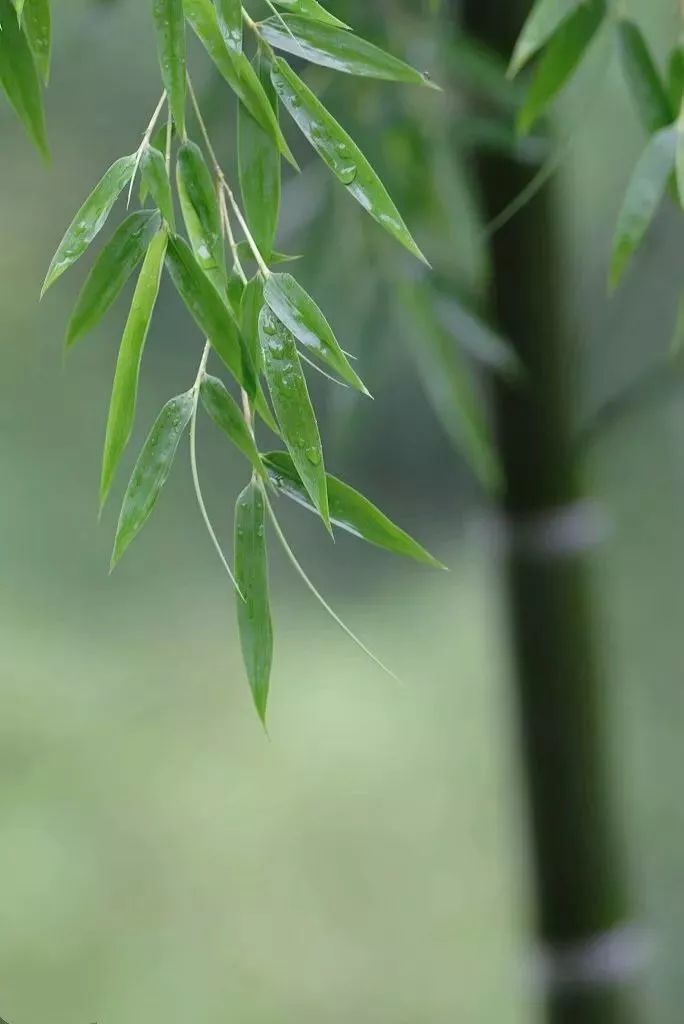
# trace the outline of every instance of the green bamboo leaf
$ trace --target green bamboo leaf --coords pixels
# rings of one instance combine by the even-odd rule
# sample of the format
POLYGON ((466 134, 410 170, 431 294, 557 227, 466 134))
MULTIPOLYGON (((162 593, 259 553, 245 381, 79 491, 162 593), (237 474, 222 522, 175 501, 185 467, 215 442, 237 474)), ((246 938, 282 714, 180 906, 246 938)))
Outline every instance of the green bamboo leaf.
POLYGON ((261 720, 265 724, 273 653, 273 634, 270 608, 268 566, 265 530, 265 500, 260 486, 254 478, 238 497, 235 513, 235 574, 240 593, 235 596, 242 653, 255 705, 261 720))
POLYGON ((237 52, 241 52, 243 39, 242 24, 242 7, 241 0, 214 0, 216 8, 218 21, 222 36, 227 46, 237 52))
MULTIPOLYGON (((268 263, 273 266, 287 263, 298 262, 303 258, 303 254, 289 254, 273 250, 269 256, 268 263)), ((249 244, 244 239, 237 243, 237 250, 240 260, 243 264, 251 261, 254 262, 254 257, 253 252, 249 244)))
POLYGON ((247 110, 273 139, 282 155, 297 169, 297 165, 282 133, 273 109, 253 67, 244 53, 237 53, 228 48, 223 39, 214 7, 211 0, 183 0, 186 17, 215 65, 247 110))
POLYGON ((188 141, 180 147, 177 160, 177 188, 184 220, 193 251, 199 265, 220 291, 225 286, 226 266, 220 211, 215 184, 200 149, 195 143, 188 141))
POLYGON ((43 156, 48 157, 48 150, 41 87, 34 60, 26 35, 19 25, 17 12, 8 0, 0 0, 0 83, 16 113, 24 125, 33 141, 43 156))
POLYGON ((195 396, 191 390, 169 401, 163 408, 144 445, 132 474, 124 499, 119 519, 111 562, 112 570, 145 524, 152 512, 171 469, 181 439, 190 422, 195 404, 195 396))
POLYGON ((176 235, 170 237, 166 260, 168 269, 177 291, 200 328, 237 381, 251 397, 255 395, 256 381, 254 367, 247 348, 233 316, 226 303, 201 269, 187 243, 180 237, 176 235))
POLYGON ((164 156, 154 145, 146 146, 141 161, 141 173, 142 187, 148 191, 171 231, 175 231, 175 216, 171 186, 164 156))
POLYGON ((318 21, 327 23, 345 29, 350 27, 330 13, 316 0, 273 0, 276 6, 286 9, 289 13, 303 16, 318 21))
POLYGON ((260 24, 260 33, 271 45, 304 60, 352 75, 436 87, 424 74, 367 41, 342 28, 292 15, 288 15, 281 19, 271 18, 260 24))
POLYGON ((651 138, 638 163, 629 184, 618 220, 614 243, 609 282, 612 289, 618 286, 633 256, 641 244, 661 202, 674 167, 677 143, 677 129, 670 127, 658 132, 651 138))
POLYGON ((671 124, 676 116, 676 110, 672 107, 666 89, 642 32, 634 22, 621 18, 618 24, 618 32, 623 70, 633 97, 641 120, 646 131, 651 134, 671 124))
POLYGON ((14 5, 19 23, 21 24, 25 0, 13 0, 14 5))
POLYGON ((115 202, 132 177, 135 170, 136 162, 135 154, 118 159, 108 170, 77 213, 61 241, 49 267, 42 289, 41 295, 74 263, 80 258, 105 224, 115 202))
POLYGON ((205 373, 201 382, 200 394, 205 409, 214 422, 229 438, 232 442, 249 460, 260 475, 264 476, 264 469, 253 437, 245 421, 241 408, 218 378, 205 373))
POLYGON ((153 0, 153 12, 157 37, 157 47, 162 78, 168 97, 171 114, 180 136, 185 138, 185 117, 187 61, 186 54, 185 24, 183 0, 153 0))
POLYGON ((71 347, 98 323, 113 304, 136 267, 143 258, 153 237, 160 228, 160 217, 156 211, 137 211, 128 216, 122 223, 98 257, 79 296, 67 330, 66 346, 71 347))
POLYGON ((667 92, 670 102, 672 111, 678 111, 684 97, 684 44, 679 44, 674 47, 669 56, 667 74, 667 92))
POLYGON ((23 6, 23 15, 20 11, 21 22, 38 70, 45 84, 48 82, 50 73, 51 51, 51 16, 49 0, 27 0, 23 6))
POLYGON ((333 369, 343 380, 370 398, 369 392, 352 367, 336 339, 331 327, 316 303, 289 273, 270 274, 264 286, 265 301, 277 317, 307 350, 333 369))
POLYGON ((427 264, 427 261, 418 247, 382 183, 368 161, 351 138, 313 93, 282 58, 276 58, 272 70, 272 80, 279 97, 299 128, 322 159, 351 194, 373 218, 416 257, 427 264))
MULTIPOLYGON (((266 260, 270 259, 278 227, 281 197, 281 163, 280 154, 273 140, 244 108, 241 104, 238 109, 238 161, 240 188, 249 227, 259 249, 266 260)), ((268 71, 263 61, 258 60, 257 73, 277 118, 277 102, 268 71)))
POLYGON ((246 285, 242 295, 240 311, 240 320, 242 333, 251 355, 255 367, 258 373, 263 372, 263 357, 259 337, 259 316, 264 304, 263 284, 260 276, 255 276, 246 285))
POLYGON ((569 16, 575 12, 584 0, 537 0, 528 17, 516 44, 509 68, 509 76, 515 76, 543 46, 547 43, 569 16))
POLYGON ((265 373, 277 419, 285 442, 304 485, 326 526, 330 529, 327 489, 322 447, 318 426, 299 358, 294 337, 268 308, 264 306, 259 317, 259 334, 263 352, 265 373))
POLYGON ((164 228, 156 234, 149 247, 139 276, 120 347, 115 374, 106 432, 100 490, 100 504, 102 508, 105 504, 121 458, 131 436, 135 417, 141 360, 154 308, 158 294, 168 236, 164 228))
POLYGON ((561 25, 552 38, 538 64, 524 104, 518 115, 518 131, 526 135, 563 88, 582 60, 606 15, 606 0, 584 0, 561 25))
MULTIPOLYGON (((446 568, 409 535, 395 524, 359 492, 334 476, 327 474, 327 483, 331 523, 351 534, 375 546, 436 568, 446 568)), ((288 452, 271 452, 262 456, 262 460, 271 481, 278 491, 312 512, 317 513, 288 452)))

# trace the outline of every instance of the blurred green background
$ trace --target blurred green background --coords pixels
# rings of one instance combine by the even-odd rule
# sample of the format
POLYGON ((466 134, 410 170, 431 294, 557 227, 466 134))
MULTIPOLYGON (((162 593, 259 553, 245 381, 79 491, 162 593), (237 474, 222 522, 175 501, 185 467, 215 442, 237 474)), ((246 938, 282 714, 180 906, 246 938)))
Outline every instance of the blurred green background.
MULTIPOLYGON (((314 520, 289 508, 281 511, 298 553, 334 606, 403 679, 403 687, 382 676, 323 615, 274 549, 276 656, 268 740, 259 728, 241 671, 232 598, 194 507, 186 458, 179 462, 151 522, 113 577, 106 575, 117 504, 97 523, 97 484, 107 402, 125 303, 62 366, 62 335, 84 271, 79 266, 39 306, 37 298, 46 264, 73 212, 111 160, 136 147, 160 89, 145 4, 63 0, 56 11, 56 51, 48 107, 53 163, 42 167, 5 104, 0 109, 0 559, 0 795, 0 1015, 13 1024, 144 1020, 300 1024, 523 1023, 536 1018, 527 969, 528 884, 499 568, 482 496, 430 411, 417 382, 413 350, 387 311, 407 268, 302 148, 303 175, 287 189, 282 247, 305 255, 296 271, 360 361, 376 401, 370 405, 316 383, 330 468, 359 486, 452 566, 443 576, 398 563, 343 536, 332 549, 314 520)), ((683 604, 684 395, 675 386, 646 390, 645 401, 595 439, 589 459, 593 490, 608 506, 614 529, 596 570, 608 680, 615 784, 622 804, 639 911, 651 931, 654 957, 647 987, 654 1021, 679 1021, 684 991, 681 951, 684 940, 684 818, 678 788, 684 727, 680 610, 683 604)), ((682 220, 665 208, 626 287, 610 302, 605 295, 605 270, 615 214, 642 139, 606 37, 559 110, 558 133, 567 238, 566 303, 582 351, 579 416, 586 422, 604 402, 658 368, 666 356, 681 285, 682 220)), ((330 105, 358 135, 389 181, 428 256, 467 293, 481 277, 484 241, 463 163, 459 49, 446 44, 437 3, 345 1, 334 10, 445 80, 443 97, 312 75, 330 105), (421 139, 434 140, 431 158, 412 159, 421 139)), ((136 442, 140 442, 162 402, 192 382, 202 341, 168 288, 163 290, 145 358, 136 442)), ((230 545, 233 499, 247 477, 245 468, 203 423, 200 461, 209 504, 226 545, 230 545)), ((192 62, 229 167, 233 103, 195 49, 192 62)), ((672 39, 675 0, 653 0, 651 38, 656 46, 672 39)))

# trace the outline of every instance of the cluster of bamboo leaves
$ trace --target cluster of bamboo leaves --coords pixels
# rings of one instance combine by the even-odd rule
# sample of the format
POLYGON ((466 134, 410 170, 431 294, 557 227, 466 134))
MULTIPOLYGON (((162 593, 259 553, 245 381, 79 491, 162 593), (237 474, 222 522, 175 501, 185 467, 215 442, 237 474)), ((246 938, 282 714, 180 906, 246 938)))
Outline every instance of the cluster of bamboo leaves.
MULTIPOLYGON (((269 17, 257 23, 236 0, 150 0, 150 15, 155 26, 163 92, 137 150, 114 161, 77 212, 49 265, 43 293, 83 255, 104 227, 119 197, 128 196, 129 210, 96 258, 79 295, 66 333, 67 348, 79 342, 106 314, 135 270, 140 268, 119 351, 106 430, 100 489, 100 506, 106 503, 134 428, 141 364, 162 275, 165 270, 205 341, 197 373, 188 390, 169 399, 160 412, 138 456, 123 499, 112 555, 112 569, 151 516, 184 436, 189 435, 191 468, 199 506, 212 540, 234 586, 244 661, 258 714, 265 719, 273 651, 266 536, 269 523, 301 577, 345 630, 304 572, 287 542, 273 509, 274 496, 284 495, 313 512, 331 534, 338 527, 372 544, 432 566, 440 564, 360 493, 326 472, 323 445, 302 364, 367 397, 367 389, 317 303, 281 265, 288 258, 276 250, 283 163, 297 166, 280 121, 284 110, 340 184, 380 226, 417 258, 426 262, 392 199, 362 152, 281 53, 349 74, 419 85, 429 84, 422 73, 359 37, 315 0, 279 0, 269 17), (247 460, 251 475, 236 501, 233 558, 224 556, 203 499, 197 466, 196 419, 201 408, 247 460), (237 156, 240 190, 231 186, 218 160, 188 72, 185 46, 187 29, 193 30, 238 102, 237 156), (207 366, 215 353, 235 388, 235 394, 207 366), (262 448, 257 433, 268 429, 277 441, 262 448), (141 208, 129 211, 135 190, 141 208)), ((22 15, 10 9, 13 30, 26 40, 28 0, 22 15)))

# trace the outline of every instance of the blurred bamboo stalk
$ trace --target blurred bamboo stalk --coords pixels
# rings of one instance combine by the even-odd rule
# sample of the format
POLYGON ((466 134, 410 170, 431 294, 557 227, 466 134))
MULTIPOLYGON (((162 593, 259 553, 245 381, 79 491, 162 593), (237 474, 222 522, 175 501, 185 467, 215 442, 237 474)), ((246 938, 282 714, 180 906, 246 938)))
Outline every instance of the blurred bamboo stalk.
MULTIPOLYGON (((503 334, 512 341, 527 372, 525 384, 495 383, 494 404, 498 439, 505 480, 502 507, 507 539, 506 573, 515 662, 515 680, 529 815, 539 949, 539 978, 548 1024, 629 1024, 640 1019, 633 986, 644 955, 639 930, 632 924, 615 803, 608 781, 608 754, 604 723, 605 681, 590 576, 594 545, 600 541, 600 525, 584 495, 578 468, 573 393, 572 341, 562 306, 560 225, 553 186, 547 186, 491 239, 491 301, 503 334)), ((464 30, 507 60, 531 5, 530 0, 451 0, 452 11, 464 30)), ((494 218, 528 183, 531 171, 502 156, 485 155, 477 164, 486 219, 494 218)))

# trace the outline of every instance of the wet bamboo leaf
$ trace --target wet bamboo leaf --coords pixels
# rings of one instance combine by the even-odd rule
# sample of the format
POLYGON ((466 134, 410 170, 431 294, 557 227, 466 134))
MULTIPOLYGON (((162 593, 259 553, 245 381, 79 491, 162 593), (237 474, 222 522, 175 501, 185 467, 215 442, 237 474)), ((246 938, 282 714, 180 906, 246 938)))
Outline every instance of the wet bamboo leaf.
POLYGON ((254 439, 245 421, 241 408, 218 378, 205 374, 201 383, 200 395, 205 409, 216 425, 228 436, 231 441, 247 458, 260 475, 264 475, 264 471, 254 439))
POLYGON ((535 54, 539 52, 571 14, 575 12, 584 0, 537 0, 525 24, 516 44, 509 69, 509 75, 514 76, 524 67, 535 54))
POLYGON ((231 87, 243 105, 267 133, 271 135, 281 153, 296 168, 296 163, 285 140, 272 107, 253 67, 244 53, 236 53, 227 47, 221 34, 214 6, 210 0, 183 0, 186 16, 191 26, 219 71, 231 87))
POLYGON ((151 514, 170 472, 182 436, 189 424, 193 411, 195 399, 191 390, 167 402, 163 408, 144 445, 132 474, 124 499, 119 519, 111 564, 112 570, 142 528, 151 514))
POLYGON ((165 230, 160 230, 150 244, 139 276, 119 351, 107 424, 100 489, 100 500, 101 508, 105 504, 121 458, 132 433, 137 402, 138 385, 141 361, 158 292, 168 236, 165 230))
POLYGON ((187 67, 184 11, 183 0, 153 0, 153 11, 157 36, 157 46, 162 77, 167 94, 171 113, 179 135, 185 138, 186 67, 187 67))
POLYGON ((370 394, 352 367, 337 341, 331 327, 319 307, 291 275, 282 273, 269 275, 264 287, 264 299, 276 316, 308 351, 330 367, 346 382, 364 394, 370 394))
POLYGON ((143 258, 153 237, 160 228, 160 218, 157 212, 137 211, 128 216, 122 223, 98 257, 79 296, 67 330, 66 344, 69 348, 99 322, 117 298, 133 271, 143 258))
POLYGON ((280 99, 305 136, 321 158, 362 207, 386 230, 420 260, 427 263, 382 183, 368 161, 347 133, 332 116, 314 94, 283 59, 276 58, 272 71, 272 80, 280 99))
POLYGON ((119 159, 111 166, 77 213, 59 245, 50 265, 42 289, 41 295, 74 263, 80 258, 105 224, 113 206, 119 196, 131 179, 135 169, 136 159, 134 154, 119 159))
POLYGON ((621 19, 618 24, 618 28, 622 66, 644 128, 651 134, 671 124, 677 114, 672 107, 666 89, 641 30, 635 23, 626 19, 621 19))
POLYGON ((42 155, 47 157, 48 151, 41 87, 34 60, 26 35, 19 26, 17 12, 8 0, 0 0, 0 24, 3 28, 0 32, 0 83, 15 111, 42 155))
MULTIPOLYGON (((281 196, 281 161, 280 154, 273 140, 244 108, 240 105, 238 109, 238 162, 240 187, 248 223, 259 250, 268 262, 273 248, 279 219, 281 196)), ((268 71, 263 62, 258 61, 257 72, 277 118, 277 102, 268 71)))
POLYGON ((215 0, 219 26, 226 45, 231 49, 237 52, 242 52, 242 7, 241 0, 215 0))
POLYGON ((170 229, 175 231, 175 216, 170 182, 164 157, 160 151, 154 146, 147 146, 144 151, 141 162, 141 178, 143 185, 150 195, 170 229))
POLYGON ((518 117, 518 129, 521 134, 528 133, 566 84, 584 57, 606 14, 606 0, 584 0, 555 33, 541 57, 528 91, 526 99, 518 117))
POLYGON ((677 129, 667 128, 655 134, 650 140, 637 165, 628 187, 619 217, 615 236, 610 274, 610 287, 617 288, 634 254, 641 244, 656 213, 665 192, 670 175, 674 169, 677 140, 677 129))
POLYGON ((264 306, 259 317, 259 333, 263 353, 265 373, 277 419, 285 442, 304 485, 326 526, 330 529, 326 478, 320 434, 293 336, 268 308, 264 306))
POLYGON ((273 637, 270 607, 267 551, 265 531, 265 502, 263 493, 258 483, 253 479, 238 498, 235 513, 235 564, 236 580, 241 594, 236 594, 237 613, 242 653, 255 705, 261 720, 265 723, 273 653, 273 637))
POLYGON ((243 292, 240 311, 240 320, 243 336, 248 347, 255 367, 258 373, 263 371, 263 359, 259 337, 259 316, 264 304, 263 285, 260 277, 256 276, 246 284, 243 292))
POLYGON ((215 184, 199 147, 194 142, 186 142, 180 147, 177 163, 177 188, 184 220, 193 250, 198 263, 220 291, 225 284, 226 266, 219 205, 215 184))
POLYGON ((274 0, 275 5, 288 11, 288 13, 300 15, 318 21, 327 23, 344 29, 349 27, 348 26, 326 10, 317 0, 274 0))
POLYGON ((434 84, 422 73, 390 54, 348 31, 330 24, 315 21, 302 17, 288 15, 281 19, 271 18, 260 24, 260 33, 271 45, 296 57, 345 73, 363 77, 424 85, 435 88, 434 84))
POLYGON ((26 0, 21 17, 21 22, 38 70, 45 84, 48 82, 50 73, 51 47, 51 16, 49 0, 26 0))
MULTIPOLYGON (((342 481, 328 474, 327 480, 330 514, 332 524, 371 544, 397 554, 437 568, 445 567, 408 534, 396 525, 360 493, 342 481)), ((311 511, 317 513, 288 452, 271 452, 261 457, 272 482, 279 492, 311 511)))
POLYGON ((227 305, 203 272, 186 242, 178 236, 171 236, 166 259, 168 269, 177 291, 203 333, 208 338, 218 354, 238 382, 250 396, 255 396, 256 380, 254 367, 238 327, 227 305))

